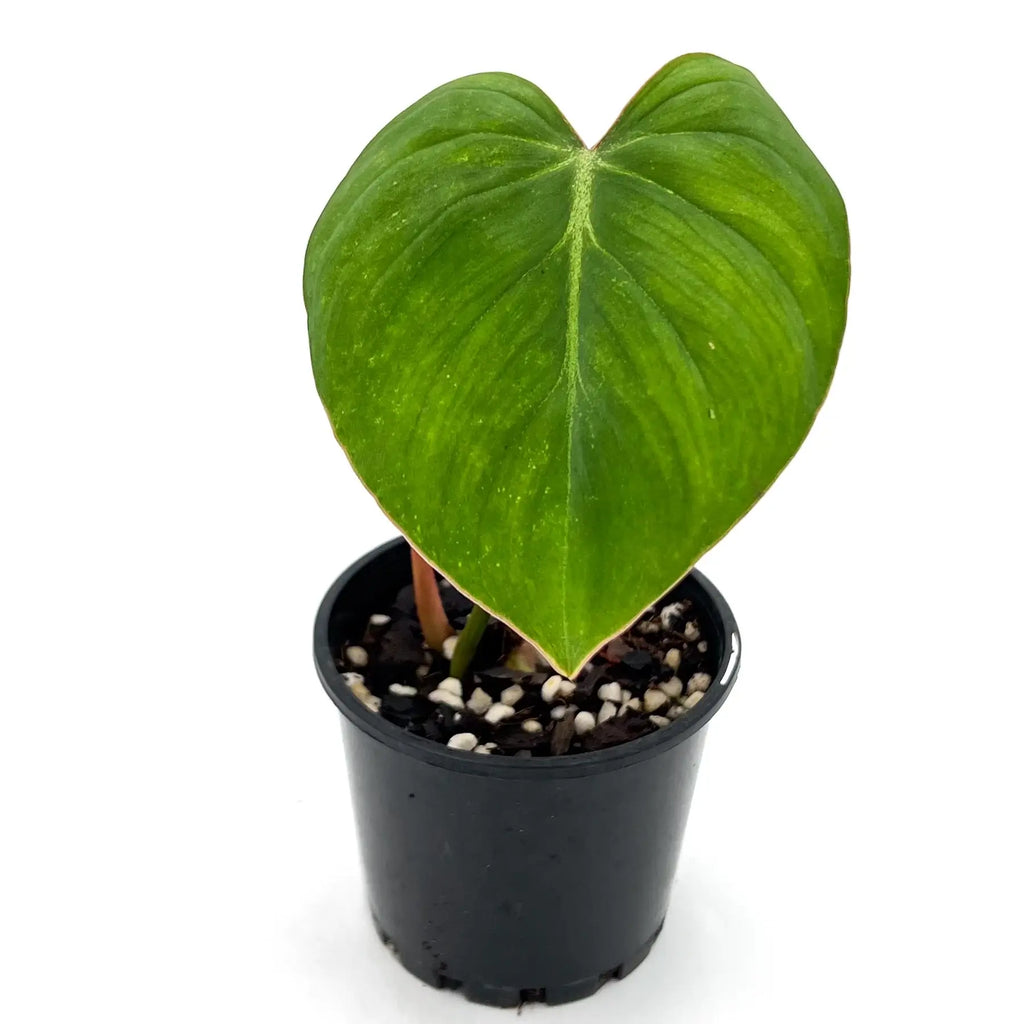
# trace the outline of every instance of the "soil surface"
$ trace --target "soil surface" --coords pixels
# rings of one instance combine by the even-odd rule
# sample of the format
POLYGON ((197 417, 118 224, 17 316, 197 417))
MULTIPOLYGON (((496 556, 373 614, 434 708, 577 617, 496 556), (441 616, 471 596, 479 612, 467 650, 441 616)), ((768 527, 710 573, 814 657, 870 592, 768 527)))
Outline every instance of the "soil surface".
MULTIPOLYGON (((617 745, 677 723, 702 699, 715 674, 717 654, 702 611, 688 601, 666 600, 648 609, 624 634, 608 643, 571 682, 556 675, 543 659, 531 672, 504 664, 523 640, 503 624, 491 618, 469 670, 461 681, 451 678, 449 661, 443 654, 429 649, 422 638, 410 583, 397 592, 391 605, 370 616, 361 635, 346 638, 335 658, 348 686, 365 705, 399 727, 437 742, 478 754, 522 757, 567 756, 617 745)), ((473 604, 444 579, 439 579, 440 594, 452 627, 461 631, 473 604)))

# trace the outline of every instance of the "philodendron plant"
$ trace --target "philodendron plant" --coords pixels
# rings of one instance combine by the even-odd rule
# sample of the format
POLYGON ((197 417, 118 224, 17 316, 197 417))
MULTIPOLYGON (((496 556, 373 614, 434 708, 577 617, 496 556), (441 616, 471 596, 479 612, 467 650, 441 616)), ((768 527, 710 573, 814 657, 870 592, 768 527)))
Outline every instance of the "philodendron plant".
MULTIPOLYGON (((476 74, 437 88, 400 114, 369 143, 333 195, 314 229, 305 261, 304 291, 315 380, 335 432, 362 481, 416 550, 484 610, 505 621, 568 677, 675 583, 750 509, 797 451, 824 400, 837 360, 845 320, 850 247, 843 201, 831 179, 753 74, 715 56, 693 53, 670 62, 637 93, 599 144, 588 149, 541 89, 511 74, 476 74)), ((434 624, 436 644, 448 636, 444 622, 434 624)))

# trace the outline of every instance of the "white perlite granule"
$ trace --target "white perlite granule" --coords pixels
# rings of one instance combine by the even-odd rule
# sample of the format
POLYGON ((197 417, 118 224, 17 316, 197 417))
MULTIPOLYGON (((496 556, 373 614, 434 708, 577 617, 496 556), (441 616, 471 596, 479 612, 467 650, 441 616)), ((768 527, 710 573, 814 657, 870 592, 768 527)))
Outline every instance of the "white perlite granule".
POLYGON ((463 695, 462 681, 455 677, 447 677, 437 684, 437 689, 445 691, 461 698, 463 695))
POLYGON ((467 708, 474 713, 481 716, 492 706, 493 702, 489 694, 480 687, 476 687, 473 691, 469 699, 466 703, 467 708))
POLYGON ((417 688, 409 685, 398 683, 391 683, 388 688, 390 693, 397 696, 412 697, 416 696, 418 692, 417 688))
POLYGON ((501 702, 511 707, 513 707, 521 700, 525 693, 524 689, 518 684, 514 684, 501 692, 501 702))
POLYGON ((596 721, 594 715, 589 712, 583 711, 577 714, 573 723, 575 731, 577 735, 583 735, 592 731, 596 725, 596 721))
POLYGON ((707 673, 700 672, 692 675, 687 683, 686 692, 688 696, 696 692, 705 692, 709 687, 711 683, 711 676, 707 673))
POLYGON ((434 703, 444 704, 455 709, 463 709, 465 705, 461 697, 446 690, 436 689, 428 695, 428 700, 434 703))
POLYGON ((508 718, 512 717, 515 713, 514 709, 503 703, 493 704, 484 714, 484 718, 490 723, 495 725, 508 718))
POLYGON ((351 664, 357 667, 367 667, 369 660, 367 651, 361 646, 356 645, 345 648, 345 659, 351 664))

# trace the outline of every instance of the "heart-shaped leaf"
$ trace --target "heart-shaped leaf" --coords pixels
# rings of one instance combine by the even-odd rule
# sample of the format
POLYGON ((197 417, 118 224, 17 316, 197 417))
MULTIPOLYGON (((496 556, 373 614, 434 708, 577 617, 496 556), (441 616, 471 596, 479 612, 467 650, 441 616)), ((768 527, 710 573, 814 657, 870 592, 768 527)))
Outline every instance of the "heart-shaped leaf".
POLYGON ((673 61, 643 87, 596 149, 586 149, 549 98, 525 80, 504 74, 472 75, 436 89, 397 117, 368 145, 336 191, 314 229, 306 257, 304 286, 315 380, 335 431, 355 469, 385 511, 423 554, 470 596, 535 642, 562 671, 572 672, 670 586, 754 504, 800 446, 823 400, 838 358, 848 287, 848 236, 843 203, 831 179, 751 73, 711 55, 689 55, 673 61))

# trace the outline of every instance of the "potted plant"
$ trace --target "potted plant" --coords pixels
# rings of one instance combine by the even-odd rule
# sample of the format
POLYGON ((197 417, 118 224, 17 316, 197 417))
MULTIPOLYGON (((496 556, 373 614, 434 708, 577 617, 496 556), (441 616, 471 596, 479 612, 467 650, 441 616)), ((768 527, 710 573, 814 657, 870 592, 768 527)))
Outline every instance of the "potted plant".
POLYGON ((404 536, 367 556, 341 576, 323 600, 314 628, 317 669, 341 716, 372 911, 380 935, 418 977, 495 1005, 577 999, 641 962, 662 925, 705 730, 737 676, 740 637, 726 602, 693 565, 757 501, 802 443, 827 392, 843 333, 850 272, 845 208, 833 182, 752 74, 714 56, 696 53, 670 62, 636 94, 598 146, 586 148, 545 93, 507 73, 475 75, 442 85, 395 118, 365 147, 314 226, 305 261, 304 288, 314 375, 335 433, 359 476, 404 536))

